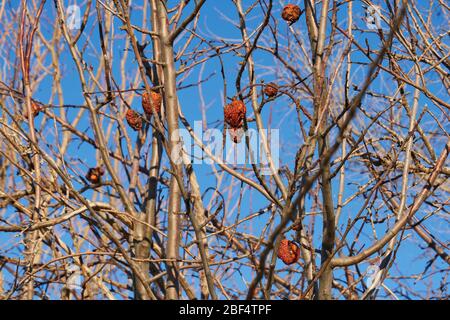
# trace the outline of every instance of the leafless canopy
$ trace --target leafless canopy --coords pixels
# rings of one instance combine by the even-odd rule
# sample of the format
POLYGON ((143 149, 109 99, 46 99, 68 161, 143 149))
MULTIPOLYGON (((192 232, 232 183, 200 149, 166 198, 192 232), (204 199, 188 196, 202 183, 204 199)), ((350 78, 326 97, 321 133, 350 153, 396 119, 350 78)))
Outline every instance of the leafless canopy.
MULTIPOLYGON (((449 6, 447 1, 391 0, 370 1, 326 0, 223 0, 78 0, 2 0, 0 10, 0 299, 448 299, 449 244, 450 100, 449 6), (260 131, 258 152, 268 163, 221 161, 194 128, 197 120, 203 132, 215 128, 230 143, 229 128, 234 135, 253 129, 277 129, 280 143, 273 148, 270 131, 260 131), (189 158, 181 143, 204 151, 202 159, 189 158), (233 121, 224 121, 224 107, 233 103, 242 109, 227 111, 233 121)), ((255 154, 250 137, 244 135, 240 144, 255 154)))

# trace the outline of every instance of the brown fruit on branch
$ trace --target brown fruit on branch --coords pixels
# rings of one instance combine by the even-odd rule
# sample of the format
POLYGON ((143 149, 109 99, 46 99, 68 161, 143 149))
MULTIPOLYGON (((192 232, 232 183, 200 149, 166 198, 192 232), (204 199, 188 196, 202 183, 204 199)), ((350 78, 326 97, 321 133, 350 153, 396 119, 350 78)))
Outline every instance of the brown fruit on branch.
POLYGON ((224 109, 224 118, 226 123, 233 129, 237 129, 242 127, 244 123, 244 121, 246 114, 246 109, 245 105, 242 101, 238 100, 233 100, 230 104, 226 105, 224 109))
POLYGON ((278 86, 274 83, 268 83, 264 88, 264 93, 269 97, 273 97, 277 95, 278 91, 278 86))
MULTIPOLYGON (((38 102, 34 100, 31 100, 31 104, 32 116, 34 117, 38 116, 39 112, 43 110, 43 105, 38 102)), ((27 106, 28 105, 24 104, 24 111, 23 116, 26 118, 28 118, 28 111, 27 106)))
POLYGON ((131 109, 128 109, 126 113, 126 118, 128 125, 136 131, 138 131, 142 128, 143 122, 143 120, 140 114, 137 112, 131 109))
POLYGON ((283 9, 282 13, 282 17, 283 19, 291 24, 292 24, 299 20, 299 19, 301 12, 299 6, 292 4, 287 4, 283 9))
POLYGON ((286 265, 290 265, 298 261, 298 260, 300 256, 300 248, 292 241, 286 240, 288 239, 283 239, 280 244, 277 255, 286 265))
POLYGON ((100 167, 90 168, 87 173, 86 178, 90 182, 95 184, 100 183, 101 179, 101 176, 103 176, 105 172, 104 168, 101 165, 100 167))
POLYGON ((142 95, 142 106, 146 114, 151 117, 155 111, 156 113, 160 113, 161 109, 162 96, 158 92, 152 91, 150 93, 146 91, 142 95))

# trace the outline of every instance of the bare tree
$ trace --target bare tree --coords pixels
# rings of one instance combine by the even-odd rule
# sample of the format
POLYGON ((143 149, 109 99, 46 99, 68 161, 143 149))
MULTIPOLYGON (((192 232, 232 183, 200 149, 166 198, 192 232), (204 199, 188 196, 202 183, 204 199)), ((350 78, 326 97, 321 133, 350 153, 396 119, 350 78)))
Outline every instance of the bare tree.
POLYGON ((0 2, 0 186, 0 298, 5 299, 393 299, 448 299, 449 161, 449 7, 445 1, 305 1, 241 0, 215 1, 123 0, 85 1, 7 0, 0 2))

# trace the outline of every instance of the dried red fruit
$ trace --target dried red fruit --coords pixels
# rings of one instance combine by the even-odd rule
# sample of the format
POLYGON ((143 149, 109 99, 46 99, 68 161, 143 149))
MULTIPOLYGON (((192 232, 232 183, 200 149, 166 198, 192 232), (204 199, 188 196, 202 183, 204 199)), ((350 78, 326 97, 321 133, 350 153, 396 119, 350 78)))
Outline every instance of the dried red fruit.
MULTIPOLYGON (((42 104, 34 100, 31 100, 31 105, 32 113, 33 117, 39 116, 38 115, 43 109, 43 108, 42 104)), ((28 118, 28 111, 27 106, 25 103, 24 106, 25 110, 23 114, 25 118, 28 118)))
POLYGON ((96 184, 100 182, 101 175, 102 176, 103 176, 105 172, 104 168, 101 165, 100 167, 90 168, 86 176, 86 179, 92 183, 96 184))
POLYGON ((289 265, 294 263, 297 262, 300 256, 300 248, 292 241, 286 240, 288 239, 283 239, 280 244, 277 255, 286 265, 289 265))
POLYGON ((140 114, 137 112, 131 109, 128 109, 126 113, 126 118, 128 125, 136 131, 138 131, 142 128, 143 122, 143 120, 140 114))
POLYGON ((157 114, 161 111, 162 95, 157 92, 153 91, 149 92, 144 92, 142 95, 142 106, 145 112, 148 116, 152 116, 154 112, 152 111, 155 110, 157 114))
POLYGON ((273 97, 277 95, 278 91, 278 86, 274 83, 268 83, 264 88, 264 93, 269 97, 273 97))
POLYGON ((292 4, 287 4, 283 9, 282 14, 282 18, 286 21, 292 24, 299 20, 299 19, 301 12, 299 6, 292 4))
POLYGON ((245 105, 242 101, 238 100, 233 100, 230 104, 226 105, 224 109, 224 118, 226 123, 233 129, 237 129, 242 127, 243 125, 246 114, 246 109, 245 105))

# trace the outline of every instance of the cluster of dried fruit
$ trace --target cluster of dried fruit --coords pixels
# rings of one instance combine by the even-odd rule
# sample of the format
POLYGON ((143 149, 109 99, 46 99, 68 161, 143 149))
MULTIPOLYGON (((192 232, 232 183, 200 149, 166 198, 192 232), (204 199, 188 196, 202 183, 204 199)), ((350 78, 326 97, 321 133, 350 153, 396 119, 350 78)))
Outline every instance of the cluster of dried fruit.
POLYGON ((243 126, 244 121, 246 114, 246 107, 244 103, 242 101, 238 100, 233 100, 230 104, 226 105, 224 109, 224 117, 227 124, 232 128, 239 128, 243 126))
POLYGON ((278 94, 278 86, 274 83, 268 83, 264 88, 264 92, 270 99, 278 94))
POLYGON ((283 239, 280 244, 277 255, 286 265, 290 265, 298 261, 298 260, 300 256, 300 248, 292 241, 286 240, 288 239, 283 239))
POLYGON ((87 180, 94 184, 96 184, 100 183, 101 179, 101 176, 103 176, 105 172, 105 170, 103 166, 98 166, 100 167, 91 168, 89 169, 87 174, 86 177, 87 180))
POLYGON ((232 138, 233 142, 238 143, 240 142, 242 137, 243 131, 244 120, 246 116, 246 106, 242 101, 234 99, 231 103, 225 106, 224 111, 224 118, 229 127, 229 132, 232 138))
MULTIPOLYGON (((241 133, 246 112, 245 104, 241 101, 237 100, 233 100, 230 104, 226 105, 224 109, 224 117, 227 124, 229 125, 231 134, 234 142, 239 142, 242 135, 241 133)), ((142 107, 146 114, 150 117, 155 113, 160 113, 161 109, 162 95, 153 90, 149 92, 147 91, 142 94, 142 107)), ((282 18, 291 24, 299 20, 301 13, 299 6, 292 4, 287 4, 282 11, 282 18)), ((126 114, 126 119, 131 128, 137 131, 142 128, 142 117, 136 112, 132 110, 128 110, 126 114)), ((278 93, 278 86, 274 83, 268 83, 263 90, 267 97, 275 97, 278 93)))
POLYGON ((142 128, 143 122, 142 116, 137 112, 131 109, 128 109, 126 113, 126 118, 128 125, 136 131, 138 131, 142 128))
MULTIPOLYGON (((155 112, 159 114, 161 110, 162 98, 161 94, 153 90, 149 92, 145 91, 142 95, 142 107, 145 113, 148 117, 152 117, 155 112)), ((129 126, 134 130, 138 131, 142 128, 143 124, 143 119, 141 115, 137 112, 129 108, 126 113, 125 117, 129 126)))
POLYGON ((162 97, 158 92, 154 91, 148 92, 147 91, 142 94, 142 106, 146 114, 150 117, 154 114, 154 110, 156 113, 160 113, 161 109, 162 97))
POLYGON ((298 21, 300 17, 301 13, 299 6, 292 4, 287 4, 283 9, 282 13, 282 17, 283 19, 291 24, 292 24, 298 21))

